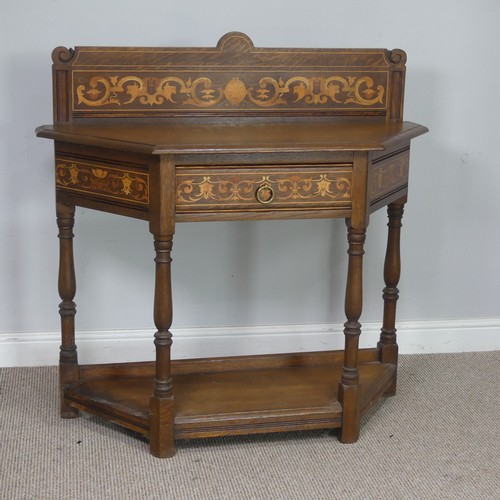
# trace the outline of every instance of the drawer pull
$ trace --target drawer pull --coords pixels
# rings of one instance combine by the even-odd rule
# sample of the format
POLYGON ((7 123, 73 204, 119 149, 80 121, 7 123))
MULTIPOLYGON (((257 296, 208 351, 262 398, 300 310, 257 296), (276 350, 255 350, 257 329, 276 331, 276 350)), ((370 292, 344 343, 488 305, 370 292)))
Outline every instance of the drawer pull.
POLYGON ((256 194, 256 200, 263 204, 267 204, 271 203, 274 198, 274 192, 271 186, 271 185, 266 183, 262 185, 257 189, 256 194))

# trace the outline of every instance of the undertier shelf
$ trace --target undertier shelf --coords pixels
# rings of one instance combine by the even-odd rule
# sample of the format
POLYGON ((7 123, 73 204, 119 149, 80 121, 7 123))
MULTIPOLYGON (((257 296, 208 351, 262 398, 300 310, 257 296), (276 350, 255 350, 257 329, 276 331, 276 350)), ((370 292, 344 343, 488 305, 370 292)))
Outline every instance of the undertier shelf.
MULTIPOLYGON (((338 386, 342 371, 343 351, 250 356, 172 361, 174 397, 174 437, 179 438, 192 438, 255 433, 341 427, 342 407, 338 400, 338 386)), ((149 404, 153 389, 154 362, 106 365, 90 365, 80 367, 80 383, 65 389, 65 401, 81 410, 99 415, 145 435, 149 435, 149 404)), ((395 375, 395 365, 377 362, 377 349, 360 350, 360 411, 366 411, 390 386, 395 375)))

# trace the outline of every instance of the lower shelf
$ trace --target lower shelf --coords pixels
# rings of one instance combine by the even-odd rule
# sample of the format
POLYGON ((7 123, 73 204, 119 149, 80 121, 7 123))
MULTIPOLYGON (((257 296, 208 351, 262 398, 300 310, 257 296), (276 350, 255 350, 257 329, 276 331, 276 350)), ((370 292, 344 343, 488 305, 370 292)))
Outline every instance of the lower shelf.
MULTIPOLYGON (((341 426, 342 408, 338 400, 338 385, 342 371, 343 351, 331 351, 314 353, 235 357, 176 361, 172 363, 174 398, 174 437, 179 438, 192 438, 309 429, 334 428, 341 426)), ((99 415, 145 435, 149 435, 149 401, 153 389, 154 363, 127 363, 116 365, 91 365, 80 367, 80 383, 65 389, 65 400, 78 409, 99 415)), ((364 411, 388 389, 395 375, 395 365, 377 362, 377 349, 360 350, 360 411, 364 411)))

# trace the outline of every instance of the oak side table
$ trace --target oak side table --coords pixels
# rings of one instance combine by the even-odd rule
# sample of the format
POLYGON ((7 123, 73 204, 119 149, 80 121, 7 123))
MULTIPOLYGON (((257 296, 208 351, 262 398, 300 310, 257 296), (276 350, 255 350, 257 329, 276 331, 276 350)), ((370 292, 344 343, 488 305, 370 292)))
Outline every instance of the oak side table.
POLYGON ((382 396, 395 394, 397 361, 395 316, 400 270, 400 228, 408 187, 410 140, 428 131, 424 126, 402 121, 406 55, 402 50, 368 49, 256 49, 247 35, 235 32, 225 35, 214 48, 58 47, 53 52, 54 124, 39 127, 36 134, 55 141, 55 172, 60 251, 59 283, 62 342, 60 353, 61 417, 76 418, 80 411, 94 413, 147 436, 153 456, 170 458, 175 452, 175 439, 339 427, 339 441, 350 444, 358 439, 361 415, 382 396), (230 357, 170 361, 172 319, 171 254, 175 226, 178 222, 276 219, 345 218, 347 226, 348 262, 345 304, 345 350, 337 351, 230 357), (156 361, 79 366, 75 341, 75 278, 72 243, 75 205, 147 221, 154 239, 155 263, 154 313, 156 361), (388 240, 384 271, 384 315, 379 343, 372 349, 357 348, 361 329, 363 249, 370 213, 383 207, 388 207, 388 240))

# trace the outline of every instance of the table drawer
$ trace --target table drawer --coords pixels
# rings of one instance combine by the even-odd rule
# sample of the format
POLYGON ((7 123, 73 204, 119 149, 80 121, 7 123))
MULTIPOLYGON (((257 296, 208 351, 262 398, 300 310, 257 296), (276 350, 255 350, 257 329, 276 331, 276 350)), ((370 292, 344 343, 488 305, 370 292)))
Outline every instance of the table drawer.
POLYGON ((255 166, 249 167, 229 166, 213 167, 179 166, 176 171, 176 213, 209 213, 219 211, 246 211, 327 209, 351 206, 352 164, 320 164, 322 165, 281 166, 255 166))

